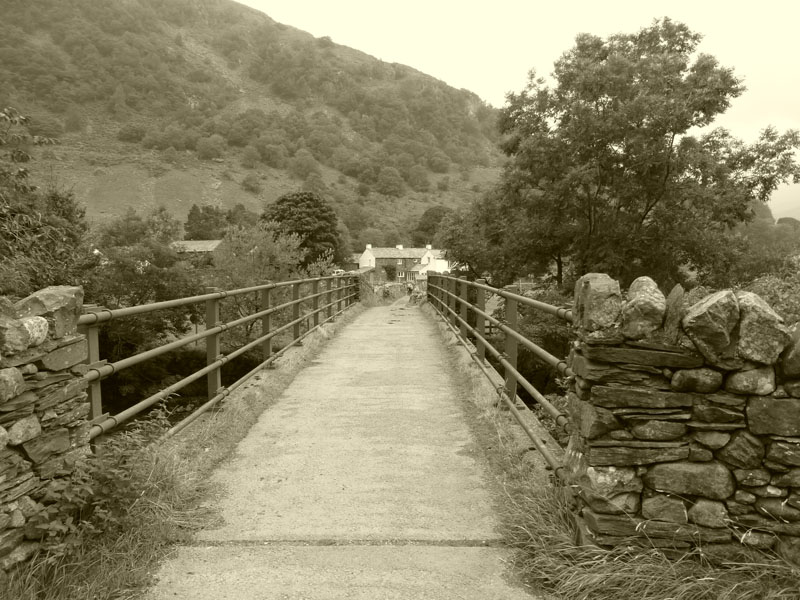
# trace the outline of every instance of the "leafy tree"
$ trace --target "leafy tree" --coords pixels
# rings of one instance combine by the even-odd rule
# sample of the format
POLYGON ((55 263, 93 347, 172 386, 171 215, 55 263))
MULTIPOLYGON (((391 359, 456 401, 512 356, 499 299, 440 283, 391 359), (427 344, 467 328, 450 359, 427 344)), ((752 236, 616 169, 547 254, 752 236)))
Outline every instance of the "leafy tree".
POLYGON ((193 204, 187 216, 187 220, 184 226, 184 239, 189 240, 217 240, 222 238, 229 223, 226 213, 221 207, 206 205, 199 207, 195 204, 193 204))
POLYGON ((266 207, 261 220, 277 222, 284 232, 298 235, 301 240, 301 247, 308 252, 303 261, 304 267, 330 253, 334 261, 338 263, 342 261, 341 242, 338 232, 338 219, 332 207, 320 196, 312 192, 296 192, 283 195, 266 207))
POLYGON ((800 177, 793 153, 800 143, 797 131, 780 134, 768 127, 756 143, 747 146, 720 128, 697 136, 691 132, 710 125, 744 89, 740 81, 710 55, 695 53, 700 37, 681 24, 665 18, 636 33, 611 35, 607 40, 583 33, 555 65, 553 88, 532 72, 526 89, 509 97, 500 121, 504 152, 511 158, 499 188, 487 202, 497 230, 506 231, 500 243, 503 257, 517 262, 520 275, 534 269, 544 256, 559 265, 569 264, 577 275, 592 270, 605 271, 626 281, 645 273, 666 282, 677 279, 679 265, 706 266, 709 247, 733 226, 752 218, 751 202, 765 202, 779 184, 800 177))
POLYGON ((262 190, 260 179, 257 174, 253 173, 249 173, 242 179, 241 186, 243 189, 252 193, 257 194, 261 192, 262 190))
POLYGON ((381 168, 376 184, 376 188, 378 192, 385 195, 398 197, 403 195, 405 188, 403 179, 399 172, 396 168, 386 166, 381 168))
POLYGON ((300 148, 295 154, 288 164, 288 171, 296 178, 305 180, 312 174, 320 174, 320 168, 319 164, 311 152, 304 148, 300 148))
POLYGON ((256 213, 247 209, 242 203, 237 203, 236 205, 227 211, 225 218, 229 226, 240 228, 248 228, 257 224, 260 216, 256 213))
POLYGON ((198 155, 201 159, 208 159, 219 158, 224 154, 225 148, 225 142, 221 135, 217 134, 210 135, 212 136, 200 138, 197 142, 196 146, 198 155))
POLYGON ((434 206, 427 209, 421 216, 416 227, 412 233, 412 239, 415 246, 422 246, 433 243, 442 221, 453 210, 443 206, 434 206))

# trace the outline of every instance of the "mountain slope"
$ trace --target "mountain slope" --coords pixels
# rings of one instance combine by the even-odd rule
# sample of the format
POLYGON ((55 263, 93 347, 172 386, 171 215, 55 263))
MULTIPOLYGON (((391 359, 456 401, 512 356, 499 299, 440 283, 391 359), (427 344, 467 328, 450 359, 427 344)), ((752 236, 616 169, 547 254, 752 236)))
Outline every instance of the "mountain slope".
POLYGON ((38 155, 33 171, 41 179, 50 175, 73 189, 97 220, 121 213, 129 206, 150 207, 161 204, 183 219, 193 203, 211 203, 229 207, 239 202, 254 210, 288 191, 310 188, 331 200, 359 244, 362 230, 379 231, 387 244, 401 239, 425 209, 436 204, 454 206, 465 202, 496 179, 500 158, 495 146, 495 111, 469 91, 457 90, 407 66, 385 63, 358 51, 277 23, 260 12, 226 0, 38 0, 34 3, 12 0, 0 25, 0 101, 33 116, 33 133, 60 138, 60 144, 38 155))

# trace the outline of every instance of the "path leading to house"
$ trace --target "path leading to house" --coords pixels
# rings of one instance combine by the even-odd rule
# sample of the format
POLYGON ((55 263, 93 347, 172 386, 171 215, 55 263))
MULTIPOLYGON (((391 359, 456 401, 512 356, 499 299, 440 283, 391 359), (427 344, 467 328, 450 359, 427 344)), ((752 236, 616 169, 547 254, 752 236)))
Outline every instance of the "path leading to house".
POLYGON ((435 326, 425 315, 402 299, 392 306, 367 309, 332 339, 315 360, 299 374, 274 407, 266 411, 238 449, 234 459, 215 475, 225 490, 218 502, 224 525, 201 532, 194 544, 181 547, 162 567, 157 585, 150 593, 151 600, 263 600, 399 599, 529 600, 532 596, 510 580, 506 563, 511 551, 502 547, 493 510, 494 489, 472 435, 447 354, 435 326))

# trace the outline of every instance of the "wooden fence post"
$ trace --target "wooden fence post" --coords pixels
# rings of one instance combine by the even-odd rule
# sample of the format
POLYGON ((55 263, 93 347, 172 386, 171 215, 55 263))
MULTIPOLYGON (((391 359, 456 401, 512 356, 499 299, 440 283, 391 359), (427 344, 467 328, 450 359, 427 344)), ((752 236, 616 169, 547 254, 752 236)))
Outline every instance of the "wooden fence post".
MULTIPOLYGON (((518 331, 518 313, 517 300, 506 297, 505 302, 506 323, 507 327, 515 331, 518 331)), ((505 334, 505 358, 513 368, 517 369, 518 349, 518 342, 512 335, 505 334)), ((517 383, 516 377, 508 370, 505 374, 505 389, 510 401, 515 402, 516 397, 517 383)))
MULTIPOLYGON (((206 301, 206 312, 205 325, 207 330, 214 328, 219 324, 220 318, 220 302, 218 298, 213 298, 206 301)), ((205 338, 206 342, 207 366, 216 361, 220 356, 220 334, 216 333, 205 338)), ((211 399, 217 395, 222 386, 221 379, 221 371, 218 367, 207 373, 207 391, 208 399, 211 399)), ((207 288, 205 292, 209 293, 218 292, 220 288, 207 288)))
MULTIPOLYGON (((78 331, 86 336, 88 348, 87 356, 85 363, 91 365, 100 362, 99 337, 99 326, 96 324, 81 326, 78 331)), ((103 415, 102 401, 101 382, 98 378, 89 383, 87 391, 90 407, 89 420, 91 421, 103 415)), ((83 313, 97 312, 105 308, 94 304, 83 304, 83 313)))
MULTIPOLYGON (((481 362, 485 362, 485 346, 481 338, 485 337, 485 317, 481 314, 476 314, 476 330, 480 337, 476 339, 476 350, 478 358, 481 362)), ((477 293, 476 306, 478 310, 485 312, 486 306, 486 299, 485 290, 481 287, 476 288, 477 293)), ((480 285, 486 285, 486 279, 477 279, 476 283, 480 285)))

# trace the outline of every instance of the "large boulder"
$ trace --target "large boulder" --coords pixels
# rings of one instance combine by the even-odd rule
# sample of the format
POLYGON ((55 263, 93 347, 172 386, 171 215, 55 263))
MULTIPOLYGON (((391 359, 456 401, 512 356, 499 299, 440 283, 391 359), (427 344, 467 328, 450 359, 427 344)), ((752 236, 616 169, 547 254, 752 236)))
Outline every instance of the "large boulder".
POLYGON ((76 333, 78 319, 81 313, 83 302, 83 288, 75 286, 51 286, 35 292, 17 303, 15 309, 21 318, 37 316, 45 317, 50 325, 50 329, 54 338, 59 338, 76 333))
POLYGON ((742 361, 736 356, 737 344, 736 333, 740 315, 737 299, 733 292, 728 290, 718 292, 707 297, 690 307, 687 313, 682 320, 682 326, 684 331, 709 364, 727 370, 733 370, 741 367, 742 361))
POLYGON ((632 282, 628 292, 628 301, 622 309, 622 332, 625 337, 631 339, 639 339, 644 338, 662 327, 666 309, 666 299, 654 281, 648 277, 640 277, 632 282))
POLYGON ((781 317, 759 296, 751 292, 739 291, 736 295, 740 313, 739 336, 737 351, 739 357, 743 359, 770 365, 776 362, 781 353, 790 341, 790 334, 781 317))
POLYGON ((575 285, 573 312, 574 323, 578 330, 580 336, 588 341, 595 341, 599 342, 620 339, 619 326, 622 304, 622 300, 618 282, 606 274, 596 273, 588 273, 579 278, 575 285))

